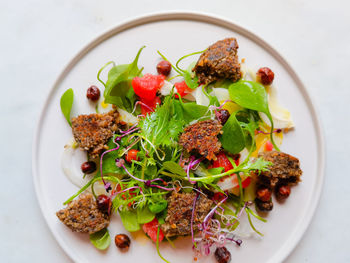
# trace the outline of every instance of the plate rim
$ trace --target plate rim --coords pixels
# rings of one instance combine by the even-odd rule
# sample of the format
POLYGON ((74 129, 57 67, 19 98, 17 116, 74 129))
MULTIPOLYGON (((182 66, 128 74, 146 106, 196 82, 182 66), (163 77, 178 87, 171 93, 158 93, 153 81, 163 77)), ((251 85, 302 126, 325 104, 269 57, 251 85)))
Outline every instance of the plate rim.
POLYGON ((44 202, 40 197, 40 181, 37 163, 37 154, 40 137, 40 128, 43 121, 45 110, 48 107, 50 100, 58 86, 74 66, 91 50, 99 44, 113 36, 119 33, 142 24, 147 24, 155 22, 173 20, 185 20, 208 23, 234 30, 238 33, 243 35, 267 50, 287 71, 296 83, 307 104, 313 119, 315 126, 315 132, 317 136, 317 146, 319 150, 317 162, 317 170, 318 184, 315 184, 314 194, 315 200, 309 204, 309 212, 306 217, 303 225, 293 235, 294 239, 292 239, 287 247, 283 246, 270 260, 272 262, 281 262, 285 260, 296 247, 308 228, 319 204, 320 197, 324 183, 325 163, 325 141, 322 126, 316 111, 317 108, 313 102, 307 89, 297 74, 284 57, 272 46, 256 34, 232 20, 222 16, 206 12, 190 11, 182 11, 173 10, 171 11, 166 11, 147 13, 143 15, 133 17, 125 20, 112 26, 98 34, 84 45, 69 61, 60 72, 54 83, 49 91, 46 95, 45 102, 41 108, 39 117, 36 123, 32 146, 32 173, 35 193, 42 214, 54 238, 69 258, 76 262, 81 260, 78 254, 74 253, 56 233, 45 212, 44 207, 44 202))

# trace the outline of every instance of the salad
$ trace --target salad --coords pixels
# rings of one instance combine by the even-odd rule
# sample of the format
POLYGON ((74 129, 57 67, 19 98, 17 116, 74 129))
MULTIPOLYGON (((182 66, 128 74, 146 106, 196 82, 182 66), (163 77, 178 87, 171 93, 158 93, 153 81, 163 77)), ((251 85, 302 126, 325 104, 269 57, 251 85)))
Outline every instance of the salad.
POLYGON ((158 74, 144 73, 138 61, 144 47, 141 47, 130 64, 116 64, 110 61, 98 71, 97 78, 103 88, 103 92, 96 86, 91 86, 87 91, 87 97, 96 107, 96 113, 84 114, 71 118, 71 111, 74 100, 74 92, 70 88, 62 95, 60 103, 62 112, 72 130, 73 137, 65 147, 62 159, 63 171, 72 182, 81 188, 64 202, 65 207, 56 213, 58 218, 73 231, 88 234, 91 242, 97 249, 104 250, 110 246, 111 239, 108 227, 112 216, 119 216, 125 228, 125 233, 113 233, 116 246, 125 251, 132 244, 127 232, 143 231, 154 243, 159 256, 166 262, 159 249, 160 242, 167 242, 173 246, 173 240, 179 236, 190 236, 189 249, 193 249, 194 261, 214 253, 217 262, 231 262, 231 253, 226 247, 243 245, 243 241, 252 235, 264 235, 253 225, 256 220, 266 222, 266 214, 273 209, 273 194, 278 202, 289 197, 292 186, 299 183, 302 173, 298 158, 280 151, 283 137, 294 125, 289 112, 278 103, 276 89, 273 84, 275 74, 269 67, 262 67, 255 72, 246 65, 245 59, 238 59, 238 44, 236 38, 226 38, 213 44, 203 51, 183 56, 175 63, 171 63, 162 53, 158 51, 161 60, 156 67, 158 74), (79 149, 87 152, 87 160, 81 166, 81 172, 73 173, 72 157, 79 149), (200 55, 198 60, 188 64, 187 69, 181 66, 192 57, 200 55), (106 78, 100 77, 108 71, 106 78))

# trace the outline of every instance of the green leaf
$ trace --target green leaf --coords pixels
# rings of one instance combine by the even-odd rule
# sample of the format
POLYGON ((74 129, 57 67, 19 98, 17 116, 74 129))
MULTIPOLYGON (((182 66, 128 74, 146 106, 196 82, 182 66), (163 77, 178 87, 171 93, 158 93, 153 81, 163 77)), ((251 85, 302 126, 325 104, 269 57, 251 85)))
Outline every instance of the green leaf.
POLYGON ((150 211, 149 207, 147 206, 143 206, 145 207, 138 207, 137 210, 137 220, 139 224, 144 224, 150 222, 154 219, 155 215, 155 213, 150 211))
POLYGON ((160 225, 165 223, 165 221, 168 211, 169 210, 165 209, 164 210, 157 214, 156 216, 160 225))
POLYGON ((231 100, 232 100, 239 105, 245 108, 254 110, 268 114, 269 112, 267 94, 264 86, 256 82, 241 80, 235 83, 234 83, 229 86, 229 92, 231 100))
POLYGON ((193 90, 197 88, 199 86, 198 83, 198 77, 190 72, 188 71, 182 71, 182 75, 188 87, 193 90))
POLYGON ((67 90, 66 90, 62 96, 61 95, 60 104, 61 110, 63 114, 70 126, 72 125, 71 122, 71 118, 70 118, 72 106, 73 105, 74 93, 72 89, 71 88, 67 90))
POLYGON ((223 167, 217 167, 219 168, 214 168, 208 169, 208 172, 212 175, 216 175, 221 173, 224 169, 223 167))
POLYGON ((231 115, 225 124, 222 129, 223 133, 220 139, 223 148, 229 152, 233 154, 239 153, 240 151, 244 149, 245 145, 245 138, 241 127, 236 118, 236 114, 231 114, 231 115))
POLYGON ((249 162, 239 166, 238 168, 242 170, 243 171, 259 170, 260 171, 268 171, 268 167, 272 165, 272 163, 264 160, 264 159, 260 157, 260 158, 255 159, 255 161, 253 162, 249 162))
POLYGON ((141 133, 153 146, 157 148, 160 146, 169 146, 173 144, 178 138, 179 133, 182 132, 183 126, 183 122, 178 120, 174 118, 174 109, 172 101, 173 100, 170 96, 165 98, 163 105, 157 107, 153 113, 146 116, 146 118, 140 121, 139 126, 141 129, 141 133))
POLYGON ((166 200, 156 200, 155 202, 151 201, 148 206, 150 211, 155 214, 157 214, 161 212, 165 209, 166 209, 168 204, 166 200))
POLYGON ((193 120, 197 120, 200 118, 204 117, 209 116, 209 114, 208 107, 201 105, 199 105, 194 102, 189 102, 191 103, 182 103, 183 115, 184 120, 187 124, 193 121, 193 120))
POLYGON ((266 114, 269 119, 271 123, 271 136, 270 134, 271 141, 276 149, 279 150, 274 141, 272 134, 274 126, 273 121, 271 114, 269 110, 268 103, 267 93, 264 86, 259 83, 245 80, 241 80, 235 83, 234 83, 229 86, 229 92, 231 100, 232 100, 239 105, 245 108, 261 112, 266 114))
POLYGON ((135 94, 132 88, 131 82, 133 78, 137 76, 141 76, 141 71, 137 65, 139 57, 141 52, 145 46, 142 46, 139 50, 134 60, 131 64, 124 64, 112 67, 108 74, 108 79, 106 83, 104 92, 105 102, 117 105, 119 107, 131 112, 133 109, 134 102, 136 98, 135 94))
MULTIPOLYGON (((116 151, 113 151, 104 155, 103 159, 103 163, 102 170, 103 174, 113 173, 114 174, 126 174, 125 170, 116 166, 115 159, 119 158, 119 150, 114 150, 116 151)), ((115 143, 113 142, 114 138, 118 135, 114 135, 108 142, 107 145, 109 148, 110 149, 116 148, 117 147, 115 143)))
POLYGON ((140 226, 138 222, 138 217, 136 212, 131 210, 125 209, 127 210, 119 210, 119 212, 123 225, 127 231, 132 232, 134 232, 140 230, 140 226))
POLYGON ((92 234, 90 234, 90 240, 93 245, 98 249, 100 250, 104 250, 108 248, 111 242, 111 239, 108 231, 107 228, 106 228, 92 234))
POLYGON ((209 91, 206 91, 206 87, 207 86, 203 85, 202 90, 205 95, 209 100, 209 105, 220 106, 220 102, 219 102, 217 97, 215 96, 210 95, 209 93, 210 92, 211 92, 212 89, 210 88, 209 90, 211 91, 207 92, 209 91))
POLYGON ((163 168, 168 171, 170 171, 170 172, 181 176, 185 176, 187 175, 183 168, 177 163, 172 161, 167 161, 163 163, 163 168))

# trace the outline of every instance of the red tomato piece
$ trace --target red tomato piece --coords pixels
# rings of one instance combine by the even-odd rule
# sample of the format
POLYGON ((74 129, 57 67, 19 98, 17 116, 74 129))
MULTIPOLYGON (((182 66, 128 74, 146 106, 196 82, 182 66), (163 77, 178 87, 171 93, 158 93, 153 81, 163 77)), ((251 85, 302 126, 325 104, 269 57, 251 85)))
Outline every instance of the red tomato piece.
MULTIPOLYGON (((181 81, 183 82, 178 82, 174 84, 177 91, 180 95, 182 97, 191 92, 193 91, 187 86, 187 85, 185 81, 181 81)), ((175 97, 178 98, 178 96, 179 95, 175 94, 175 97)))
POLYGON ((216 168, 223 167, 225 172, 229 171, 229 170, 233 169, 233 166, 228 158, 224 152, 221 152, 215 156, 218 158, 214 161, 213 160, 212 168, 216 168))
MULTIPOLYGON (((157 242, 157 236, 158 226, 159 224, 157 218, 154 218, 151 222, 144 224, 143 227, 142 226, 144 232, 150 237, 152 241, 157 242)), ((159 242, 160 242, 164 239, 164 235, 161 229, 159 229, 159 242)))
POLYGON ((131 160, 138 160, 137 154, 139 151, 135 149, 130 149, 127 153, 125 157, 125 160, 130 163, 133 161, 131 160))
POLYGON ((132 82, 132 86, 134 90, 134 91, 140 98, 145 100, 146 101, 152 101, 155 97, 157 92, 163 84, 166 76, 160 75, 145 74, 143 77, 137 77, 133 78, 132 82))
POLYGON ((155 109, 157 105, 161 103, 161 100, 157 95, 153 100, 149 101, 141 99, 142 104, 141 105, 141 114, 145 116, 150 113, 154 112, 154 108, 155 109))
POLYGON ((270 142, 272 141, 267 141, 265 144, 265 151, 272 151, 273 149, 274 148, 272 143, 270 142))

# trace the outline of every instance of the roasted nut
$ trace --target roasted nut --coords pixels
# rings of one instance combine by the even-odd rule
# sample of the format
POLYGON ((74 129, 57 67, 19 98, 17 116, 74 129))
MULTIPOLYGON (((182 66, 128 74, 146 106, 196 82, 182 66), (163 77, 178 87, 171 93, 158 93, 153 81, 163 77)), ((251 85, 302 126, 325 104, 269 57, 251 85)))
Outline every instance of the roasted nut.
POLYGON ((266 202, 271 200, 271 194, 272 194, 270 189, 266 188, 259 188, 256 193, 257 199, 262 200, 260 201, 266 202))
POLYGON ((221 124, 222 125, 224 125, 227 121, 229 119, 230 115, 229 111, 224 109, 221 109, 221 110, 217 112, 216 117, 221 124))
POLYGON ((100 92, 99 88, 93 85, 94 86, 89 87, 87 91, 87 98, 93 101, 97 101, 100 97, 100 92))
POLYGON ((108 196, 104 195, 99 195, 97 198, 96 203, 97 201, 97 206, 100 211, 104 213, 108 213, 108 212, 110 205, 110 198, 108 196))
POLYGON ((119 234, 115 236, 115 244, 118 248, 123 249, 128 249, 130 247, 130 243, 131 243, 130 239, 127 235, 123 234, 119 234))
POLYGON ((218 263, 227 263, 231 261, 231 253, 225 248, 227 247, 218 247, 215 252, 215 257, 218 263))
POLYGON ((271 69, 267 67, 262 67, 264 68, 260 68, 257 73, 257 77, 258 81, 259 81, 264 85, 271 85, 274 79, 274 73, 271 69))
POLYGON ((272 201, 266 201, 268 202, 260 201, 262 200, 256 198, 255 200, 256 206, 260 211, 271 211, 273 209, 273 205, 272 201))
POLYGON ((81 166, 81 169, 84 174, 90 174, 96 171, 96 163, 92 161, 86 161, 88 162, 84 162, 81 166))
POLYGON ((288 185, 279 185, 281 186, 277 186, 275 190, 276 191, 276 195, 277 199, 282 200, 288 198, 291 192, 290 186, 288 185))
POLYGON ((171 70, 171 63, 167 61, 163 60, 158 63, 156 69, 157 67, 157 72, 162 75, 167 76, 170 74, 171 70))

